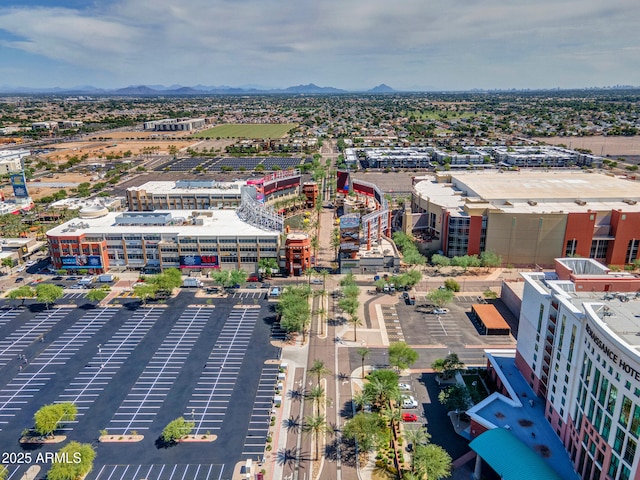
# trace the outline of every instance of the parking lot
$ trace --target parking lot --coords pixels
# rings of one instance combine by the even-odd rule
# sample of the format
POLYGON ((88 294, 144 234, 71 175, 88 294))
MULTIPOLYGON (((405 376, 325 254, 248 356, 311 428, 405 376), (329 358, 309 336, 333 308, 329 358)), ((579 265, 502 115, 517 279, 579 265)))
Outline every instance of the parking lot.
MULTIPOLYGON (((434 307, 424 295, 416 295, 415 305, 410 305, 401 298, 396 305, 386 305, 381 309, 390 341, 398 341, 404 339, 407 343, 420 351, 420 361, 415 367, 429 368, 431 362, 437 358, 443 358, 450 352, 455 352, 466 365, 484 364, 484 348, 504 348, 515 347, 515 338, 511 335, 483 335, 479 332, 470 315, 472 305, 486 301, 479 295, 459 295, 445 308, 446 313, 433 313, 434 307)), ((505 318, 509 324, 517 323, 517 319, 505 318)), ((503 307, 500 313, 506 314, 503 307)))
MULTIPOLYGON (((121 304, 98 309, 88 304, 75 308, 39 309, 28 304, 25 308, 0 308, 0 400, 0 445, 15 450, 22 431, 33 426, 33 415, 42 405, 69 400, 78 406, 78 419, 62 426, 57 433, 71 440, 92 443, 97 451, 95 466, 88 479, 188 479, 230 478, 236 462, 262 455, 268 431, 272 400, 277 380, 279 350, 270 343, 271 326, 264 318, 272 315, 266 300, 249 291, 250 305, 238 305, 246 296, 235 298, 217 298, 212 303, 195 297, 192 291, 184 291, 163 305, 141 307, 137 300, 120 300, 121 304), (183 443, 168 449, 156 443, 164 426, 179 416, 195 422, 197 435, 211 434, 213 441, 183 443), (117 441, 134 430, 145 437, 137 443, 117 441), (98 443, 99 432, 105 428, 116 441, 98 443)), ((25 469, 12 464, 10 478, 20 478, 25 469)), ((57 451, 61 445, 47 444, 39 447, 43 451, 57 451)))

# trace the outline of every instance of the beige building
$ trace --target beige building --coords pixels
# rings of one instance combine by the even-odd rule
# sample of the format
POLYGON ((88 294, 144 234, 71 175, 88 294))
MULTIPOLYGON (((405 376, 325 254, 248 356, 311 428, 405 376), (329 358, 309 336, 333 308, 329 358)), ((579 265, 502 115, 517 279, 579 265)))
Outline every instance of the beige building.
POLYGON ((631 263, 638 258, 640 235, 640 183, 615 176, 577 171, 543 171, 497 172, 479 172, 441 173, 434 176, 417 179, 412 192, 412 212, 405 216, 405 231, 411 231, 420 239, 425 250, 440 251, 449 256, 478 255, 485 251, 492 251, 501 256, 505 264, 522 265, 553 265, 554 258, 574 255, 593 258, 608 264, 622 265, 631 263))

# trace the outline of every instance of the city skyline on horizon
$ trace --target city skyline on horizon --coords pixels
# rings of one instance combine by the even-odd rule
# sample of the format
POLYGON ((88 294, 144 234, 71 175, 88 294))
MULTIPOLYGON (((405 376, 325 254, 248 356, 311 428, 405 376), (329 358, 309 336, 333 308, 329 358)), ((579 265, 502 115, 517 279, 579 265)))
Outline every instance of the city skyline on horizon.
POLYGON ((383 83, 399 91, 535 90, 585 88, 638 84, 640 42, 631 35, 640 16, 631 0, 623 0, 615 7, 596 0, 565 2, 523 0, 511 6, 492 0, 481 5, 466 1, 446 5, 410 0, 394 6, 380 0, 355 0, 347 4, 333 0, 304 6, 292 1, 246 0, 239 2, 195 0, 183 5, 164 0, 149 4, 140 0, 118 0, 86 2, 81 0, 7 0, 0 10, 0 74, 4 85, 32 88, 70 88, 87 85, 104 89, 122 88, 131 85, 200 85, 280 89, 309 83, 352 91, 366 90, 383 83))

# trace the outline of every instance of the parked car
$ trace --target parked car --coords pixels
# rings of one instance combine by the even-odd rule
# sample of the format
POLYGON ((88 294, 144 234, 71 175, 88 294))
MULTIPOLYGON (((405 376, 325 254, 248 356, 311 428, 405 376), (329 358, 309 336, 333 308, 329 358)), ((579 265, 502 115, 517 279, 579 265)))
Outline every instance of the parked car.
POLYGON ((247 278, 247 282, 259 282, 260 280, 258 276, 256 275, 252 275, 247 278))
POLYGON ((409 384, 405 383, 398 383, 399 390, 403 391, 407 391, 411 390, 411 388, 409 384))
POLYGON ((402 421, 407 422, 416 422, 418 421, 418 417, 416 414, 410 413, 405 413, 402 413, 402 421))
POLYGON ((409 409, 416 408, 418 407, 418 403, 413 396, 407 395, 403 396, 402 395, 401 401, 402 399, 402 408, 409 409))
POLYGON ((18 277, 15 279, 15 283, 20 283, 24 281, 24 278, 22 277, 18 277))
POLYGON ((445 314, 449 313, 449 310, 446 308, 436 308, 433 310, 433 314, 438 314, 436 315, 445 314))

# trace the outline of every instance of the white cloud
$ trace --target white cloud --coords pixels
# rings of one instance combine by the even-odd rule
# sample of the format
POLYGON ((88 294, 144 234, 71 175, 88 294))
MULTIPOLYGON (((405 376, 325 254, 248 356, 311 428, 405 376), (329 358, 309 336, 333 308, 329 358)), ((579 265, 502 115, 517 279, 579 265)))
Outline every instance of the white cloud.
POLYGON ((78 72, 104 71, 119 85, 132 83, 239 84, 254 82, 283 86, 309 81, 349 88, 372 86, 372 77, 400 88, 410 85, 436 85, 442 88, 557 86, 555 76, 569 82, 573 73, 583 72, 570 86, 618 83, 606 71, 619 76, 620 83, 630 82, 638 70, 636 26, 640 16, 635 0, 620 0, 613 5, 599 0, 518 0, 508 3, 496 0, 454 0, 447 2, 408 0, 393 3, 386 0, 326 0, 318 3, 286 0, 194 0, 180 4, 172 0, 123 0, 80 11, 67 8, 0 8, 0 29, 15 36, 1 45, 45 57, 76 67, 78 72))

